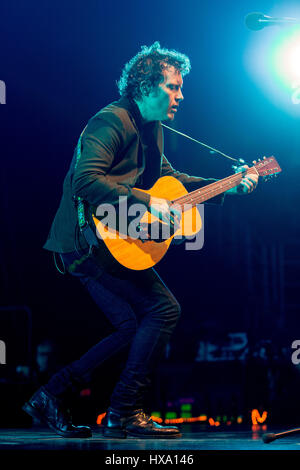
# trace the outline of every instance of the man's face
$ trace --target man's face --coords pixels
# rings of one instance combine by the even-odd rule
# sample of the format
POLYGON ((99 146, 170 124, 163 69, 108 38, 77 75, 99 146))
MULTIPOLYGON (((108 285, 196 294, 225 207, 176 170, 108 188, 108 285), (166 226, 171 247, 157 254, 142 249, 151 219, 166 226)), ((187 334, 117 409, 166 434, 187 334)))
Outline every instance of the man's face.
POLYGON ((182 91, 183 81, 181 74, 174 66, 169 66, 168 68, 163 70, 164 80, 163 82, 159 84, 157 88, 150 92, 148 96, 144 98, 144 102, 147 106, 148 116, 151 120, 173 120, 178 108, 179 104, 183 99, 182 91))

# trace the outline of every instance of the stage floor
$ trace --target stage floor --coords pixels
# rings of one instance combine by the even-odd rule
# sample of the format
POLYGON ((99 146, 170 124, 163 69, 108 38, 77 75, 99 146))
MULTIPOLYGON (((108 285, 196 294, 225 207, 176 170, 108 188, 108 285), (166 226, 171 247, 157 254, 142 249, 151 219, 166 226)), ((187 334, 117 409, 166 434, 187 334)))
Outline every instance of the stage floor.
POLYGON ((280 432, 292 428, 285 426, 276 429, 254 430, 240 427, 234 428, 201 429, 195 425, 182 425, 181 429, 183 436, 179 439, 139 439, 135 438, 119 439, 107 439, 102 436, 100 427, 93 427, 93 437, 86 439, 67 439, 57 435, 49 429, 37 427, 22 429, 0 429, 0 451, 54 451, 58 450, 73 451, 126 451, 130 450, 143 451, 155 450, 160 451, 181 451, 185 450, 194 451, 257 451, 300 450, 300 435, 280 439, 268 444, 263 443, 262 436, 265 432, 280 432))

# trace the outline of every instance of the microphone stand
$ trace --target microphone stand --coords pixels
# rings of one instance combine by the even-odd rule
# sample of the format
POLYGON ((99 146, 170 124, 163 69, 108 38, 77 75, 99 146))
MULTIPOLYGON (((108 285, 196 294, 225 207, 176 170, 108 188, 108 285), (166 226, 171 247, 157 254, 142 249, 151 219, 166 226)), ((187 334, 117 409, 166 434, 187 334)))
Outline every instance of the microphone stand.
POLYGON ((258 19, 258 22, 261 23, 274 24, 299 24, 299 21, 295 18, 274 18, 270 19, 258 19))
POLYGON ((262 438, 263 442, 267 444, 275 440, 279 439, 293 435, 300 434, 300 428, 296 428, 294 429, 293 429, 279 433, 267 433, 262 436, 262 438))
POLYGON ((275 17, 271 17, 259 12, 254 12, 248 14, 245 18, 245 22, 247 27, 251 30, 257 31, 262 29, 267 26, 278 25, 291 25, 300 24, 300 20, 296 18, 286 17, 281 18, 275 17))

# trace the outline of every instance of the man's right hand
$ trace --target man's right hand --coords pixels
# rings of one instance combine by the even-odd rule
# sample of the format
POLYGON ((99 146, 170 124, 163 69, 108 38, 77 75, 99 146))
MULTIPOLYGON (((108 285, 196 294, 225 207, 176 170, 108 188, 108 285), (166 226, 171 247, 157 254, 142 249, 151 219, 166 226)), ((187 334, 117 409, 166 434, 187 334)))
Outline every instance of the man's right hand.
POLYGON ((148 211, 160 220, 151 222, 151 224, 143 223, 140 224, 141 239, 145 241, 148 240, 152 240, 157 242, 161 242, 167 239, 174 234, 176 230, 180 227, 180 220, 181 216, 180 212, 176 208, 171 206, 171 202, 165 199, 155 197, 151 196, 150 203, 148 211), (166 223, 169 228, 168 230, 164 230, 164 226, 166 223))
POLYGON ((171 226, 175 225, 179 225, 180 221, 180 212, 171 206, 171 202, 165 199, 155 197, 151 196, 150 203, 149 212, 163 222, 167 223, 171 226))

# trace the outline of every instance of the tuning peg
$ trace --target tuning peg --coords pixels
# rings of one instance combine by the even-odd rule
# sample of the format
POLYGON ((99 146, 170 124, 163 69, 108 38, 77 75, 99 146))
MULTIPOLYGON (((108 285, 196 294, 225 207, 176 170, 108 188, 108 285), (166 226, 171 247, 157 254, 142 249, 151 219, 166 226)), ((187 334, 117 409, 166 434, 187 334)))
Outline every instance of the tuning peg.
POLYGON ((263 160, 266 160, 266 156, 265 157, 264 155, 263 160))
POLYGON ((257 163, 256 159, 255 161, 254 159, 252 163, 255 165, 257 163))

